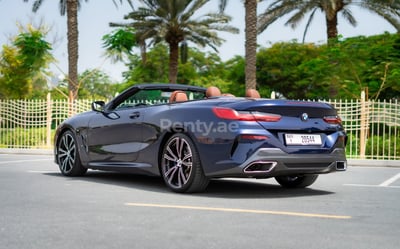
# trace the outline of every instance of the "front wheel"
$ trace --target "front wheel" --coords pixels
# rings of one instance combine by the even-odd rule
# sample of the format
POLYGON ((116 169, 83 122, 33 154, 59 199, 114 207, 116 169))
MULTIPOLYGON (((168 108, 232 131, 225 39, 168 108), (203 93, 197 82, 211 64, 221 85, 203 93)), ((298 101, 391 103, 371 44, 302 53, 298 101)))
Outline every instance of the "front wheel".
POLYGON ((57 145, 57 163, 59 167, 62 174, 68 176, 79 176, 85 174, 88 168, 83 167, 80 160, 79 154, 78 147, 74 134, 70 131, 65 131, 67 132, 63 133, 57 145))
POLYGON ((315 182, 318 177, 318 175, 304 175, 302 176, 281 176, 275 177, 276 180, 281 186, 289 188, 304 188, 311 185, 315 182))
POLYGON ((172 190, 176 192, 201 192, 207 187, 209 180, 204 174, 196 147, 190 138, 186 135, 178 132, 169 138, 163 149, 161 161, 161 173, 165 183, 172 190))

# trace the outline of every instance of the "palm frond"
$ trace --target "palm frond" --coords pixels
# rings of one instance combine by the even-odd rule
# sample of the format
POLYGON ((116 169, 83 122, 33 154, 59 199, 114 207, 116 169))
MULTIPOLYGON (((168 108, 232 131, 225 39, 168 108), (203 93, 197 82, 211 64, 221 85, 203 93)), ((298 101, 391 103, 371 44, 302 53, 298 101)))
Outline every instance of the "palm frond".
POLYGON ((304 30, 302 41, 303 44, 305 42, 305 38, 308 32, 310 26, 314 18, 315 12, 316 14, 317 9, 314 9, 311 13, 308 19, 306 26, 304 30))
POLYGON ((351 25, 355 27, 357 25, 357 21, 354 17, 351 12, 351 10, 346 8, 347 9, 343 9, 343 12, 342 10, 341 14, 345 20, 347 20, 351 25))
MULTIPOLYGON (((308 12, 311 12, 303 36, 303 40, 309 28, 310 22, 314 17, 315 11, 318 9, 325 13, 326 19, 331 21, 335 20, 340 12, 344 19, 354 26, 357 26, 357 20, 353 15, 349 7, 352 6, 356 6, 374 13, 380 16, 386 20, 400 32, 400 0, 318 0, 309 0, 305 1, 293 0, 275 0, 269 5, 265 11, 258 16, 258 33, 262 32, 271 24, 284 16, 293 13, 285 24, 288 25, 295 29, 304 18, 308 12)), ((330 25, 332 28, 332 22, 330 25)))
POLYGON ((268 7, 265 12, 259 15, 258 18, 258 33, 262 33, 267 27, 278 19, 287 14, 295 10, 304 3, 304 1, 298 0, 277 0, 268 7))

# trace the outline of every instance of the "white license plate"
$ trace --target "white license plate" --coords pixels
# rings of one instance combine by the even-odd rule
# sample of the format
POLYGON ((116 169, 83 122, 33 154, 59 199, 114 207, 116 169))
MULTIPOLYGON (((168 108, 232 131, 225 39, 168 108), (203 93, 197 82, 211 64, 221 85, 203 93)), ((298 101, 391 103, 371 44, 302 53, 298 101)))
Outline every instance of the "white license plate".
POLYGON ((287 145, 321 145, 322 143, 321 137, 320 135, 304 134, 285 134, 285 140, 287 145))

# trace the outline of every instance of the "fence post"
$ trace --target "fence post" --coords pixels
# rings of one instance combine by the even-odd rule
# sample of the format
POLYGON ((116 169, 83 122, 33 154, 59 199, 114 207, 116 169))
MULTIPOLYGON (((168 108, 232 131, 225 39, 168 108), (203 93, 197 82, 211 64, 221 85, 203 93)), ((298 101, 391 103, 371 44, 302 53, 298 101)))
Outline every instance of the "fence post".
POLYGON ((365 159, 366 139, 366 135, 367 135, 366 131, 367 127, 366 108, 366 100, 365 91, 362 91, 361 94, 361 98, 360 102, 361 106, 360 123, 360 145, 359 143, 360 149, 359 147, 360 153, 360 157, 361 159, 365 159))
POLYGON ((52 110, 51 95, 49 92, 47 95, 47 108, 46 125, 46 147, 50 148, 51 146, 51 133, 52 115, 52 110))

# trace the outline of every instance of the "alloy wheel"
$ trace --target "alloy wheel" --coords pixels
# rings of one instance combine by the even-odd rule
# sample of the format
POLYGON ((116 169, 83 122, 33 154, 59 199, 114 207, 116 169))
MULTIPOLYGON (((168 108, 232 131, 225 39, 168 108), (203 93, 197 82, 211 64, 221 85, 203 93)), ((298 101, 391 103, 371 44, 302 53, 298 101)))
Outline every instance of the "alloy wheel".
POLYGON ((206 189, 209 182, 209 178, 205 176, 203 170, 198 152, 194 143, 188 135, 181 133, 176 133, 170 137, 164 146, 161 161, 161 174, 167 186, 172 190, 176 192, 200 192, 206 189))
POLYGON ((58 162, 62 173, 68 174, 73 168, 75 163, 76 155, 76 147, 74 139, 70 133, 65 133, 62 137, 58 147, 58 162))
POLYGON ((79 176, 85 174, 88 168, 83 167, 81 163, 79 155, 78 146, 74 134, 70 131, 66 131, 62 136, 59 141, 57 147, 57 162, 59 166, 60 170, 63 175, 70 176, 79 176))
POLYGON ((179 137, 175 137, 167 143, 163 157, 164 163, 164 177, 171 186, 179 189, 189 181, 193 167, 192 151, 187 141, 183 138, 179 137))

